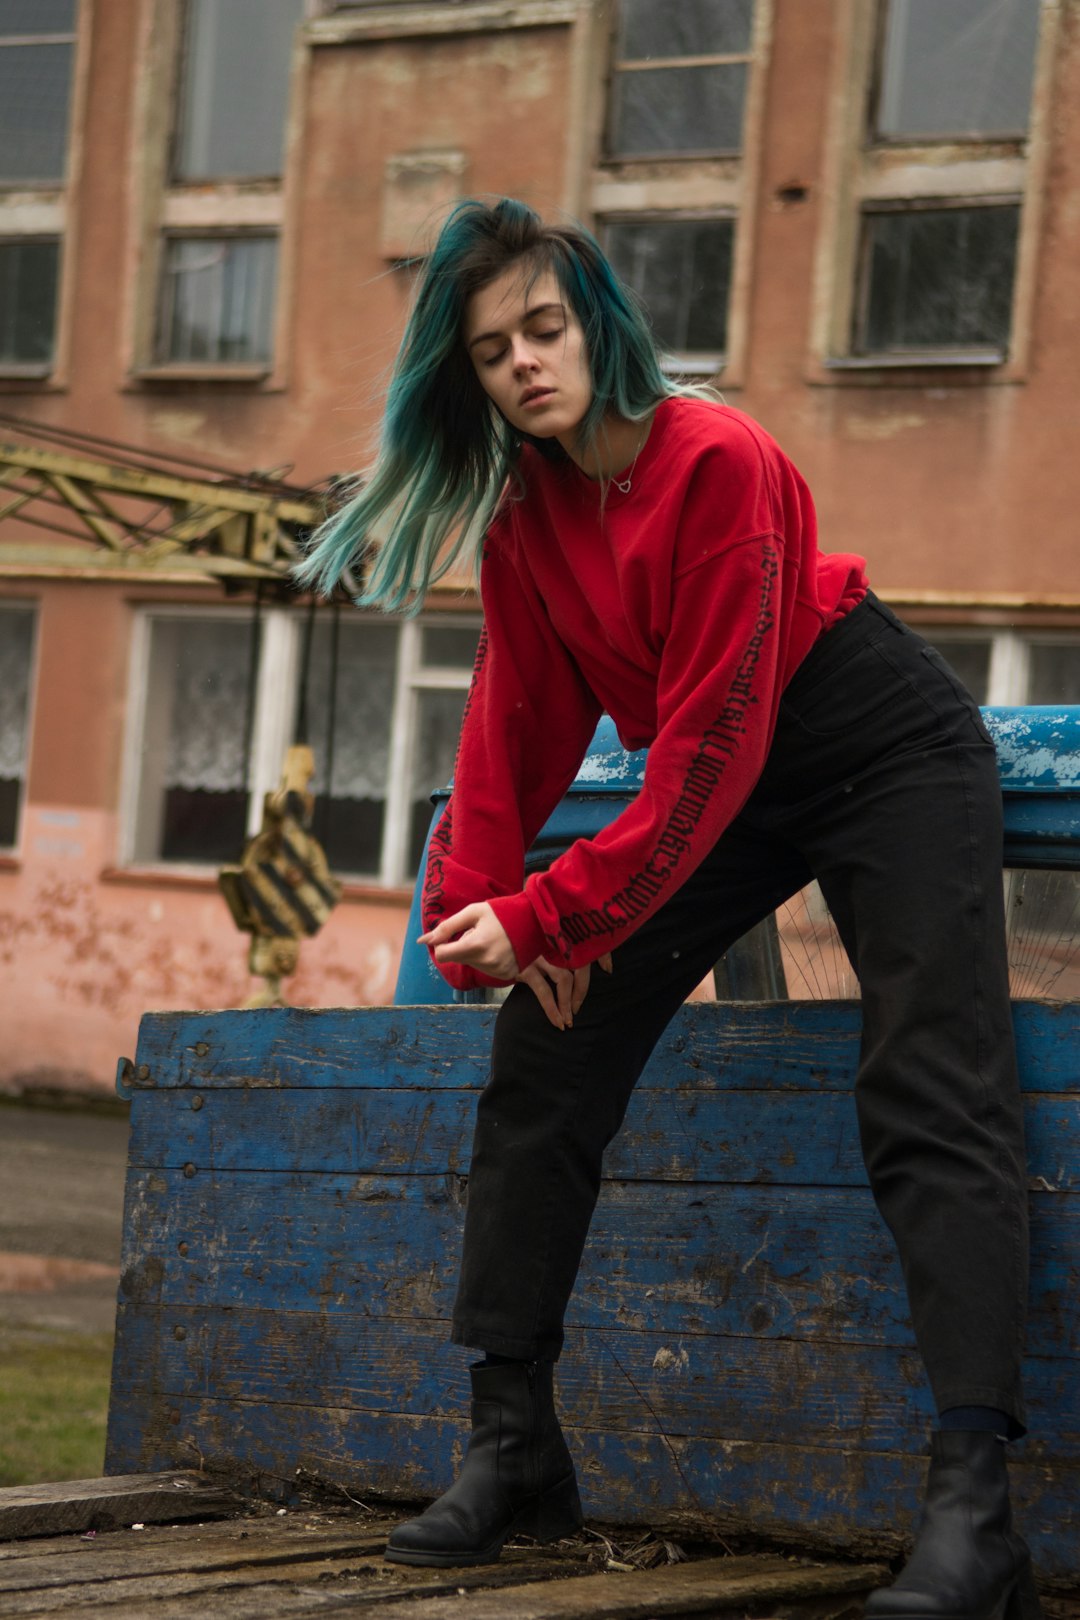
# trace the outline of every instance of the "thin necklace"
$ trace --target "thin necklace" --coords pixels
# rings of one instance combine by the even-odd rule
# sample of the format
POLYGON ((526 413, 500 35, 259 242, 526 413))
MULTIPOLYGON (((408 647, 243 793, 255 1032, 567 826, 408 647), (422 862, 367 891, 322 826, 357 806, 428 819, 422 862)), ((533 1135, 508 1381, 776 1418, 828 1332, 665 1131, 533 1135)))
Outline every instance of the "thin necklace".
POLYGON ((615 489, 624 494, 630 493, 633 477, 639 457, 648 437, 648 429, 643 437, 640 441, 637 451, 631 464, 629 472, 624 480, 611 479, 615 489))

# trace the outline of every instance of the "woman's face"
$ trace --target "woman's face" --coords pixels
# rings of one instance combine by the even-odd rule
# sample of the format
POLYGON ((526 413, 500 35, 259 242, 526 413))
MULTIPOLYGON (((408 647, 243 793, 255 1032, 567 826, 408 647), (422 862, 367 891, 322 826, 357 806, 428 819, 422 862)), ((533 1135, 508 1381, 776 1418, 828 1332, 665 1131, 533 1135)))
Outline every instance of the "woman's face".
POLYGON ((576 432, 592 401, 593 391, 582 329, 574 313, 565 302, 555 274, 548 270, 531 282, 529 270, 517 264, 471 296, 466 309, 464 341, 482 387, 508 421, 520 431, 539 438, 556 437, 568 451, 576 441, 576 432))

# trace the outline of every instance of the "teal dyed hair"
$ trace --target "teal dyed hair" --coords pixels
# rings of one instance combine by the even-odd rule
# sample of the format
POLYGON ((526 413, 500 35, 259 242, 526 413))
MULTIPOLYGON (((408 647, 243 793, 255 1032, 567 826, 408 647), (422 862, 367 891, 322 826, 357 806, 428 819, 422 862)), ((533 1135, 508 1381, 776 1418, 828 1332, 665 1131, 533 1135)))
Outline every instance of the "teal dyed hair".
MULTIPOLYGON (((468 298, 518 263, 529 281, 551 270, 583 330, 594 396, 580 430, 583 450, 596 441, 610 412, 629 420, 642 420, 664 396, 684 391, 663 375, 648 320, 632 295, 618 279, 593 236, 577 225, 547 225, 523 202, 505 198, 492 206, 470 199, 455 206, 425 264, 388 389, 381 439, 375 465, 345 504, 319 527, 295 576, 301 585, 329 593, 351 564, 369 569, 360 604, 417 611, 429 586, 468 548, 478 563, 483 536, 521 451, 522 437, 495 408, 479 382, 462 338, 468 298)), ((548 456, 564 454, 556 442, 529 440, 548 456)))

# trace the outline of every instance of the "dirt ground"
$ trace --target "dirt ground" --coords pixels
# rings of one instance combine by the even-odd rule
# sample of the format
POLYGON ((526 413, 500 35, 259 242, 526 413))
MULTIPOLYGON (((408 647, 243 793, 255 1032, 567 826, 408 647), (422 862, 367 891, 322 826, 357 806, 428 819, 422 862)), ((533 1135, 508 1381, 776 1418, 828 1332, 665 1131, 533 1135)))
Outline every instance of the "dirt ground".
POLYGON ((0 1333, 10 1328, 87 1333, 111 1332, 114 1323, 119 1262, 128 1125, 126 1119, 67 1107, 56 1109, 0 1101, 0 1333))

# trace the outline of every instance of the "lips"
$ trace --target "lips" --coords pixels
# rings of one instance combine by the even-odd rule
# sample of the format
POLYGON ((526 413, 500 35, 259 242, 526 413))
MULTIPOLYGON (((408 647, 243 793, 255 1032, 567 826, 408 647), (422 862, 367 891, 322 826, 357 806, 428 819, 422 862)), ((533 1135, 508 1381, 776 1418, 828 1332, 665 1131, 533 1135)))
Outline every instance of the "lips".
POLYGON ((537 387, 528 390, 522 395, 520 403, 522 406, 538 402, 551 396, 555 391, 554 389, 545 387, 537 387))

